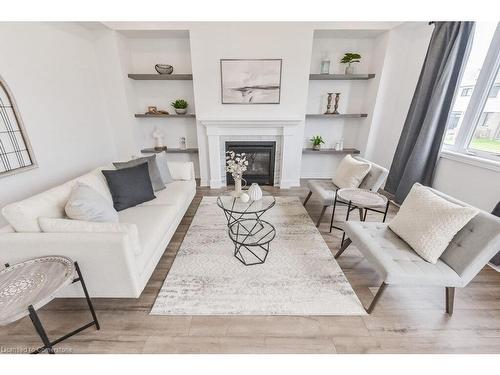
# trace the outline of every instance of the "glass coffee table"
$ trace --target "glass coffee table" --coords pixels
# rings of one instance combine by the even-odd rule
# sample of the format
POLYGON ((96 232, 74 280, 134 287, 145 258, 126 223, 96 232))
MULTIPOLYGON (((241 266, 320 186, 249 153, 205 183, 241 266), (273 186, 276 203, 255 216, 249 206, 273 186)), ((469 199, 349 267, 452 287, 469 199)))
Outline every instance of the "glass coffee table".
POLYGON ((229 237, 234 245, 234 256, 242 263, 246 266, 261 264, 265 262, 270 249, 270 244, 276 235, 275 227, 267 221, 260 219, 264 214, 276 204, 274 196, 263 196, 261 200, 257 201, 242 202, 239 198, 234 197, 230 195, 222 195, 217 198, 217 204, 223 211, 227 220, 228 232, 229 237))

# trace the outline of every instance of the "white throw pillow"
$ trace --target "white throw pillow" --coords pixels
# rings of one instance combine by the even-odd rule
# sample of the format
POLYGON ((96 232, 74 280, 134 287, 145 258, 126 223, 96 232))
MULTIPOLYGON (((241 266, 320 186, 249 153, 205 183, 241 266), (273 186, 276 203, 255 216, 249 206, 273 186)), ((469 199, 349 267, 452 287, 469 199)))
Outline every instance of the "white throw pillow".
POLYGON ((371 164, 354 159, 351 155, 346 155, 341 161, 332 180, 335 185, 340 188, 358 188, 361 183, 370 170, 371 168, 371 164))
POLYGON ((78 183, 72 190, 68 200, 65 206, 65 211, 67 216, 72 219, 95 222, 113 222, 115 223, 119 221, 117 211, 114 209, 113 204, 91 187, 81 183, 78 183))
POLYGON ((127 223, 94 222, 78 220, 55 218, 41 217, 37 219, 42 232, 51 233, 124 233, 128 234, 131 242, 132 250, 136 255, 140 254, 141 250, 137 226, 135 224, 127 223))
POLYGON ((413 248, 413 250, 425 260, 434 264, 446 249, 453 238, 479 211, 473 207, 467 206, 460 206, 445 199, 436 194, 428 188, 419 184, 415 184, 404 201, 399 211, 393 220, 389 224, 389 228, 393 231, 413 248))
POLYGON ((191 162, 168 162, 168 168, 173 179, 176 180, 181 180, 188 181, 194 179, 194 176, 192 176, 192 167, 193 163, 191 162))

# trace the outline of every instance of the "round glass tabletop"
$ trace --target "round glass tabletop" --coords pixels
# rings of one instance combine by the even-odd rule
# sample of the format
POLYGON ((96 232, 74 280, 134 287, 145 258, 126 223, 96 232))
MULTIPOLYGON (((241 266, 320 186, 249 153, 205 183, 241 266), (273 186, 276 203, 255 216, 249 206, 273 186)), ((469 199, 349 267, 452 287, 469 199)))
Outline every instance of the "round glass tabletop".
POLYGON ((239 198, 234 197, 230 195, 220 195, 217 199, 217 203, 219 207, 228 212, 239 214, 246 214, 259 213, 267 210, 273 207, 276 202, 274 196, 263 196, 261 200, 255 201, 242 202, 239 198))

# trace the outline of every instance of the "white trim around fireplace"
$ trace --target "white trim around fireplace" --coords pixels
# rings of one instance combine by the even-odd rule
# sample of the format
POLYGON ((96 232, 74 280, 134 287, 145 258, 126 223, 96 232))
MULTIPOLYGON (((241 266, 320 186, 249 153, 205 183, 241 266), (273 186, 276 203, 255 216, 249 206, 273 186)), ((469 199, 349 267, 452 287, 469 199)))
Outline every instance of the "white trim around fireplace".
POLYGON ((226 185, 223 172, 222 148, 225 141, 233 140, 243 140, 246 136, 248 140, 277 141, 277 147, 282 151, 277 154, 275 174, 280 178, 274 182, 282 188, 288 188, 300 185, 300 167, 300 151, 301 143, 297 142, 300 126, 304 122, 301 120, 201 120, 200 123, 206 128, 208 152, 209 176, 209 182, 210 188, 219 188, 226 185))

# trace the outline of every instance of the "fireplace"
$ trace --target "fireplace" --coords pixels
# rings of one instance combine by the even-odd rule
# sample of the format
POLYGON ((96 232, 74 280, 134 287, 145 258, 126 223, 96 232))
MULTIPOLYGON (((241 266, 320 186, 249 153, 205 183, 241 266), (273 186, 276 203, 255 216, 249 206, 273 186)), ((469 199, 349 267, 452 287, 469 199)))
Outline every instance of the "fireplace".
MULTIPOLYGON (((248 164, 247 170, 243 176, 249 186, 252 183, 257 183, 261 185, 274 185, 275 158, 276 146, 276 142, 272 141, 229 141, 225 142, 225 151, 233 151, 236 153, 245 153, 247 158, 248 164)), ((231 175, 227 172, 227 185, 233 185, 234 181, 231 175)))

